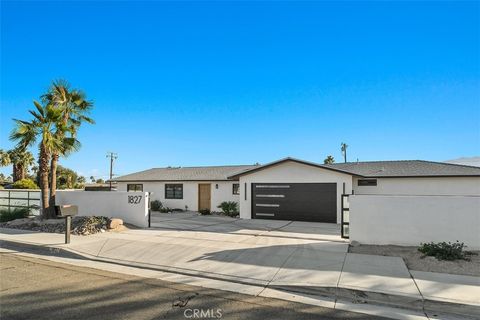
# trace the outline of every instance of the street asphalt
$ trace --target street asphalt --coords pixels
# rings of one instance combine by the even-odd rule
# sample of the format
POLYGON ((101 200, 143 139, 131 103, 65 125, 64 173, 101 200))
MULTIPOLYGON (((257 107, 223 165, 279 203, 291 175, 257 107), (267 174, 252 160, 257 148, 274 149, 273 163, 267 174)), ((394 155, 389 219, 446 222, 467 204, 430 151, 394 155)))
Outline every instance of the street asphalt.
POLYGON ((386 319, 378 317, 274 299, 172 283, 156 279, 149 279, 75 266, 29 257, 7 253, 0 253, 0 316, 1 320, 14 319, 147 319, 293 319, 297 320, 308 319, 386 319))

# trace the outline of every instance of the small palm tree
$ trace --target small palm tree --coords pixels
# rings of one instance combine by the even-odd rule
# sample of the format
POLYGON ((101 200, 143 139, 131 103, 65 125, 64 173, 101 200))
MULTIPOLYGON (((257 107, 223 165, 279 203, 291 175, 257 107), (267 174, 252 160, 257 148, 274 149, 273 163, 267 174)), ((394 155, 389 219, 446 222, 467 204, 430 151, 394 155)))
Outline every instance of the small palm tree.
MULTIPOLYGON (((67 128, 74 138, 79 128, 83 122, 93 124, 94 120, 88 117, 88 115, 93 107, 93 102, 86 100, 86 94, 80 90, 72 89, 69 83, 64 80, 55 80, 52 84, 48 92, 41 97, 44 103, 51 105, 60 110, 62 114, 56 134, 60 139, 65 136, 65 131, 67 128)), ((50 205, 54 207, 57 185, 57 167, 60 156, 66 156, 73 151, 75 151, 79 148, 78 144, 72 151, 67 144, 63 147, 64 153, 59 150, 55 151, 52 155, 50 163, 50 205)))
POLYGON ((344 161, 346 164, 347 160, 347 150, 348 146, 347 144, 342 142, 341 144, 341 148, 342 154, 344 158, 344 161))
POLYGON ((9 152, 2 149, 0 149, 0 167, 5 167, 10 165, 11 163, 10 155, 9 152))
MULTIPOLYGON (((78 142, 75 138, 71 137, 59 136, 57 132, 62 116, 62 111, 52 105, 44 104, 34 101, 36 110, 29 110, 33 117, 32 121, 26 121, 14 119, 16 125, 10 136, 10 139, 17 142, 17 148, 25 149, 30 146, 32 146, 39 140, 39 178, 41 192, 42 204, 42 215, 46 218, 53 217, 54 211, 49 209, 49 187, 48 183, 49 171, 49 164, 52 154, 57 153, 64 153, 66 148, 70 148, 74 149, 78 142)), ((68 132, 68 128, 60 127, 64 132, 68 132)))
POLYGON ((333 164, 335 161, 334 157, 330 155, 328 155, 327 158, 324 159, 324 164, 333 164))
POLYGON ((9 151, 11 161, 13 165, 13 181, 15 182, 19 180, 25 179, 28 167, 32 166, 35 162, 35 160, 32 153, 24 149, 18 148, 9 151))

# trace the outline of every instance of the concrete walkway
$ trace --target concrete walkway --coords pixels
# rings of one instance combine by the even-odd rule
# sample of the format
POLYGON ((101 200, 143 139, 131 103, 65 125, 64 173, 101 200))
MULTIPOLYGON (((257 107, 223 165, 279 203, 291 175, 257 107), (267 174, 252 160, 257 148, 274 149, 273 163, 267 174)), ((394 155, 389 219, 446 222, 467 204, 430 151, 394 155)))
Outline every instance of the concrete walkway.
MULTIPOLYGON (((480 296, 479 281, 478 277, 458 276, 420 272, 409 272, 401 258, 347 253, 348 244, 333 234, 328 234, 330 226, 310 226, 311 230, 304 227, 307 232, 299 232, 303 226, 279 221, 256 220, 246 221, 214 216, 198 219, 172 215, 170 220, 163 220, 162 227, 146 230, 131 230, 120 233, 109 232, 88 236, 73 236, 71 244, 63 245, 63 235, 0 228, 0 239, 4 248, 23 246, 41 248, 54 255, 53 249, 67 252, 81 259, 91 259, 165 273, 166 280, 175 281, 185 277, 198 279, 196 285, 210 287, 220 284, 221 289, 256 295, 282 298, 286 294, 294 294, 297 298, 310 299, 320 298, 332 307, 339 303, 348 302, 358 304, 370 303, 411 309, 432 316, 444 312, 460 315, 480 315, 480 296)), ((167 215, 157 219, 169 219, 167 215)))

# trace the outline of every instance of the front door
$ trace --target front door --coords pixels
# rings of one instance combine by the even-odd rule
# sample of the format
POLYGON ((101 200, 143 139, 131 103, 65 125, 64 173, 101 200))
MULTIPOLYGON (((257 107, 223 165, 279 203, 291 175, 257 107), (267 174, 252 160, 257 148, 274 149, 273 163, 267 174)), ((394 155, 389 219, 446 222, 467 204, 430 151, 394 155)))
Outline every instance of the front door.
POLYGON ((199 199, 198 208, 199 211, 204 210, 206 209, 211 210, 211 185, 209 184, 199 184, 198 187, 199 191, 198 198, 199 199))

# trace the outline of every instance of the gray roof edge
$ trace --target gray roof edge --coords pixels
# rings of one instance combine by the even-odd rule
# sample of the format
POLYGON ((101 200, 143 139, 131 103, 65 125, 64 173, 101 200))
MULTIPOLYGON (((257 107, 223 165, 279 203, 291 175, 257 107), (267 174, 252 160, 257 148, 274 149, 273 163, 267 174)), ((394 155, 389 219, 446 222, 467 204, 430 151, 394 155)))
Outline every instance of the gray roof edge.
POLYGON ((431 163, 436 164, 446 165, 476 169, 480 170, 480 167, 476 166, 452 163, 437 161, 426 160, 416 159, 412 159, 410 160, 384 160, 364 161, 346 162, 341 162, 330 164, 329 166, 343 165, 347 164, 348 165, 354 165, 358 163, 376 163, 395 162, 395 163, 402 162, 412 162, 414 161, 431 163))
POLYGON ((465 175, 457 174, 441 174, 435 175, 429 174, 431 175, 389 175, 391 176, 385 175, 373 175, 363 176, 366 178, 395 178, 434 178, 451 177, 455 177, 476 178, 480 177, 480 174, 476 175, 476 174, 465 175))
POLYGON ((173 179, 137 179, 134 177, 130 178, 130 176, 146 173, 152 171, 165 169, 169 170, 186 169, 192 169, 199 168, 197 169, 206 168, 224 168, 226 167, 231 168, 238 167, 239 172, 243 172, 241 167, 245 167, 249 168, 259 166, 257 165, 251 165, 245 164, 247 165, 223 165, 201 166, 197 166, 175 167, 155 167, 135 172, 123 175, 112 179, 112 181, 120 182, 135 181, 227 181, 231 180, 227 177, 224 179, 177 179, 179 180, 173 179))
POLYGON ((311 166, 323 169, 334 171, 344 174, 354 176, 363 177, 362 175, 351 172, 341 169, 339 169, 324 165, 316 163, 303 160, 290 157, 286 157, 260 166, 255 168, 250 169, 227 177, 230 179, 232 179, 258 171, 260 171, 273 166, 289 161, 296 162, 302 164, 311 166))
POLYGON ((112 182, 182 182, 182 181, 187 182, 202 181, 207 182, 209 181, 226 182, 233 181, 230 179, 177 179, 179 180, 169 179, 132 179, 130 180, 112 180, 112 182))
POLYGON ((432 163, 446 165, 459 167, 463 167, 468 168, 480 170, 480 167, 476 166, 461 164, 451 163, 445 162, 441 162, 425 160, 415 160, 418 161, 427 162, 432 163))
POLYGON ((470 169, 477 172, 467 173, 442 173, 434 174, 430 173, 422 174, 393 174, 389 175, 379 174, 369 174, 363 176, 370 178, 410 178, 433 177, 476 177, 480 176, 480 167, 466 165, 460 164, 449 163, 426 160, 396 160, 374 161, 364 161, 354 162, 340 163, 336 163, 328 165, 334 167, 337 165, 342 166, 340 165, 347 166, 342 170, 350 170, 355 171, 355 164, 377 164, 386 163, 417 162, 437 165, 446 166, 466 169, 470 169))

